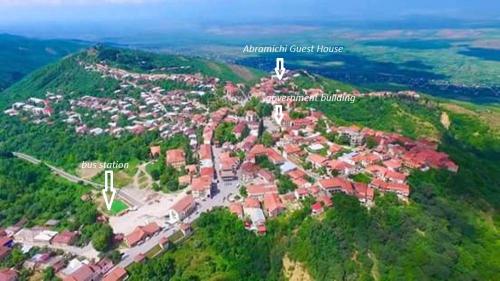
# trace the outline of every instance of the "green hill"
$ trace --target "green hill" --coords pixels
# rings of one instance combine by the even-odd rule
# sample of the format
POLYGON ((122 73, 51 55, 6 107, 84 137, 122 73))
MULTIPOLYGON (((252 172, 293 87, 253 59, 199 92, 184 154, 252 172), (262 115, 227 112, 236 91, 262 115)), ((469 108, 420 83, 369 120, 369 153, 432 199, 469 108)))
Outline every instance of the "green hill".
POLYGON ((109 78, 104 78, 98 73, 85 70, 80 61, 91 63, 104 62, 108 65, 138 73, 185 73, 189 74, 200 73, 212 77, 216 77, 224 81, 231 81, 237 83, 247 83, 255 81, 262 76, 261 72, 238 66, 214 62, 198 58, 150 53, 134 50, 96 46, 53 63, 33 72, 20 81, 4 91, 2 100, 0 100, 0 108, 17 100, 21 100, 31 97, 44 97, 47 91, 58 92, 77 97, 90 94, 94 96, 112 95, 113 91, 119 88, 119 81, 109 78))
POLYGON ((0 92, 21 79, 29 73, 45 65, 53 62, 86 46, 87 43, 69 40, 42 40, 4 34, 0 34, 0 92))
POLYGON ((193 74, 198 72, 208 76, 217 77, 223 80, 241 83, 254 81, 262 76, 262 72, 235 65, 215 62, 200 58, 175 55, 160 54, 136 50, 113 48, 109 48, 97 45, 95 54, 87 54, 91 56, 94 55, 97 60, 104 61, 109 64, 117 67, 137 72, 152 72, 189 73, 193 74))

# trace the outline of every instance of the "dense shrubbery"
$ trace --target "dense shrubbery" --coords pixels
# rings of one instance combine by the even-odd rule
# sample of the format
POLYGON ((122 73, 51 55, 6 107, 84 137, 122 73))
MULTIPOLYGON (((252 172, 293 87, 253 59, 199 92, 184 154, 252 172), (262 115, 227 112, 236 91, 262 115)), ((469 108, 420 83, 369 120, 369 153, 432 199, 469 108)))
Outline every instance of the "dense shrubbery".
POLYGON ((42 125, 36 125, 23 122, 14 118, 10 118, 4 115, 0 115, 0 141, 4 145, 3 149, 10 151, 20 151, 29 154, 67 169, 75 168, 83 161, 90 161, 95 160, 107 162, 127 162, 138 159, 147 159, 149 152, 149 145, 158 138, 157 134, 150 133, 139 136, 127 135, 117 139, 111 136, 105 135, 98 136, 78 135, 73 130, 64 124, 42 125))
POLYGON ((276 273, 272 268, 272 245, 266 237, 258 237, 254 234, 245 230, 241 221, 224 210, 216 210, 211 213, 202 215, 195 225, 196 231, 194 235, 180 246, 143 265, 136 265, 131 268, 131 280, 257 280, 276 280, 279 275, 279 269, 276 273))
POLYGON ((2 226, 8 226, 13 224, 24 218, 28 221, 28 225, 43 224, 50 219, 54 219, 61 220, 60 227, 76 229, 81 225, 91 225, 95 223, 97 214, 95 206, 90 202, 85 202, 80 199, 81 196, 89 191, 89 189, 81 186, 69 183, 52 175, 47 168, 26 163, 21 160, 13 159, 0 159, 0 221, 2 226))

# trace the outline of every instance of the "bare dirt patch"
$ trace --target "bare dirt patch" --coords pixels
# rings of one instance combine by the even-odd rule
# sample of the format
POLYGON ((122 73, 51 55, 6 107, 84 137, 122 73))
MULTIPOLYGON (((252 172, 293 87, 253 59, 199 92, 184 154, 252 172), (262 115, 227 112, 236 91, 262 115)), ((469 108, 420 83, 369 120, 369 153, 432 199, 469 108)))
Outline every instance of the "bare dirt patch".
POLYGON ((246 68, 236 65, 229 65, 229 66, 231 69, 232 70, 246 81, 249 81, 255 79, 255 75, 250 71, 246 68))
POLYGON ((302 263, 290 260, 288 256, 286 254, 283 258, 283 266, 284 274, 287 280, 292 281, 311 281, 313 280, 309 274, 307 270, 302 263))
POLYGON ((97 162, 97 164, 95 168, 90 168, 88 167, 82 168, 82 164, 80 164, 76 171, 76 173, 79 177, 84 179, 89 180, 96 176, 104 170, 104 168, 100 167, 101 162, 97 162))
POLYGON ((456 104, 446 103, 447 104, 442 104, 443 108, 452 112, 460 114, 464 114, 472 116, 477 117, 484 122, 491 128, 496 131, 500 131, 500 111, 498 108, 490 107, 486 107, 480 110, 473 110, 456 104))
POLYGON ((475 116, 477 116, 477 113, 473 111, 463 107, 456 104, 452 104, 448 103, 447 104, 443 104, 443 107, 446 109, 456 113, 467 114, 475 116))
POLYGON ((448 114, 446 112, 442 112, 441 114, 440 121, 443 126, 447 129, 449 129, 449 128, 451 124, 448 114))
POLYGON ((378 281, 380 280, 380 276, 378 260, 374 253, 370 252, 368 252, 368 257, 372 260, 373 264, 371 271, 371 274, 374 280, 378 281))

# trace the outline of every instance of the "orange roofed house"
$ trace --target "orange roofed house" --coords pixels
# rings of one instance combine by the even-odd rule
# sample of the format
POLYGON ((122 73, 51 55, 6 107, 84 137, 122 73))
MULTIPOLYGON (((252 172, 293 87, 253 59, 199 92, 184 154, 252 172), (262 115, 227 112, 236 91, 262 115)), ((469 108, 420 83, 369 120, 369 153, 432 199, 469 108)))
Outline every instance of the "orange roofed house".
POLYGON ((284 210, 284 207, 278 195, 279 194, 272 193, 268 193, 264 195, 264 200, 263 205, 266 212, 269 217, 272 217, 276 216, 284 210))
POLYGON ((140 243, 145 239, 152 236, 160 231, 161 229, 157 224, 153 222, 143 226, 136 227, 134 231, 131 233, 125 236, 125 241, 127 245, 127 246, 132 247, 140 243))
POLYGON ((192 195, 186 195, 183 197, 172 206, 169 211, 169 219, 171 223, 175 223, 180 221, 187 217, 188 216, 194 211, 195 207, 195 203, 194 199, 192 195))
POLYGON ((212 177, 210 176, 202 176, 200 177, 195 178, 192 180, 191 187, 192 193, 195 198, 210 198, 211 196, 212 184, 212 177))
POLYGON ((120 267, 116 267, 116 268, 109 272, 103 279, 103 281, 121 281, 127 279, 128 275, 128 274, 124 269, 120 267))
POLYGON ((150 149, 150 156, 154 158, 160 156, 161 150, 160 146, 151 146, 150 149))
POLYGON ((353 190, 352 183, 347 180, 343 178, 337 177, 334 178, 322 179, 317 182, 317 185, 322 189, 331 193, 339 192, 343 192, 347 194, 353 194, 353 190))
POLYGON ((167 151, 166 156, 166 164, 169 165, 173 166, 174 168, 179 169, 184 166, 186 165, 185 154, 183 150, 181 149, 172 149, 167 151))

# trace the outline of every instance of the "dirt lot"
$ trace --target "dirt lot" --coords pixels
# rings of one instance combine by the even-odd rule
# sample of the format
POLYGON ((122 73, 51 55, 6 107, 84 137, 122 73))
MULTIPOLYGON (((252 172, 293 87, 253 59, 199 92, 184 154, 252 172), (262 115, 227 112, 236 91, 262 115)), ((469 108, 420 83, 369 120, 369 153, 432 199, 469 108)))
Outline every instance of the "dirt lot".
POLYGON ((292 281, 311 281, 313 280, 307 271, 301 263, 290 260, 288 256, 286 254, 283 259, 283 264, 284 274, 287 280, 292 281))
POLYGON ((101 168, 100 165, 101 164, 100 162, 96 162, 97 164, 95 168, 87 168, 89 167, 82 168, 81 163, 80 165, 77 169, 76 172, 78 176, 84 179, 89 180, 91 179, 97 175, 105 169, 103 168, 101 168))
POLYGON ((178 195, 172 194, 162 194, 154 192, 148 189, 144 189, 134 188, 133 190, 127 187, 127 192, 136 198, 144 201, 146 204, 134 211, 130 210, 120 216, 111 216, 109 222, 115 233, 120 233, 127 234, 133 231, 135 227, 145 225, 151 222, 155 222, 164 227, 166 221, 166 217, 171 206, 175 202, 178 195))

